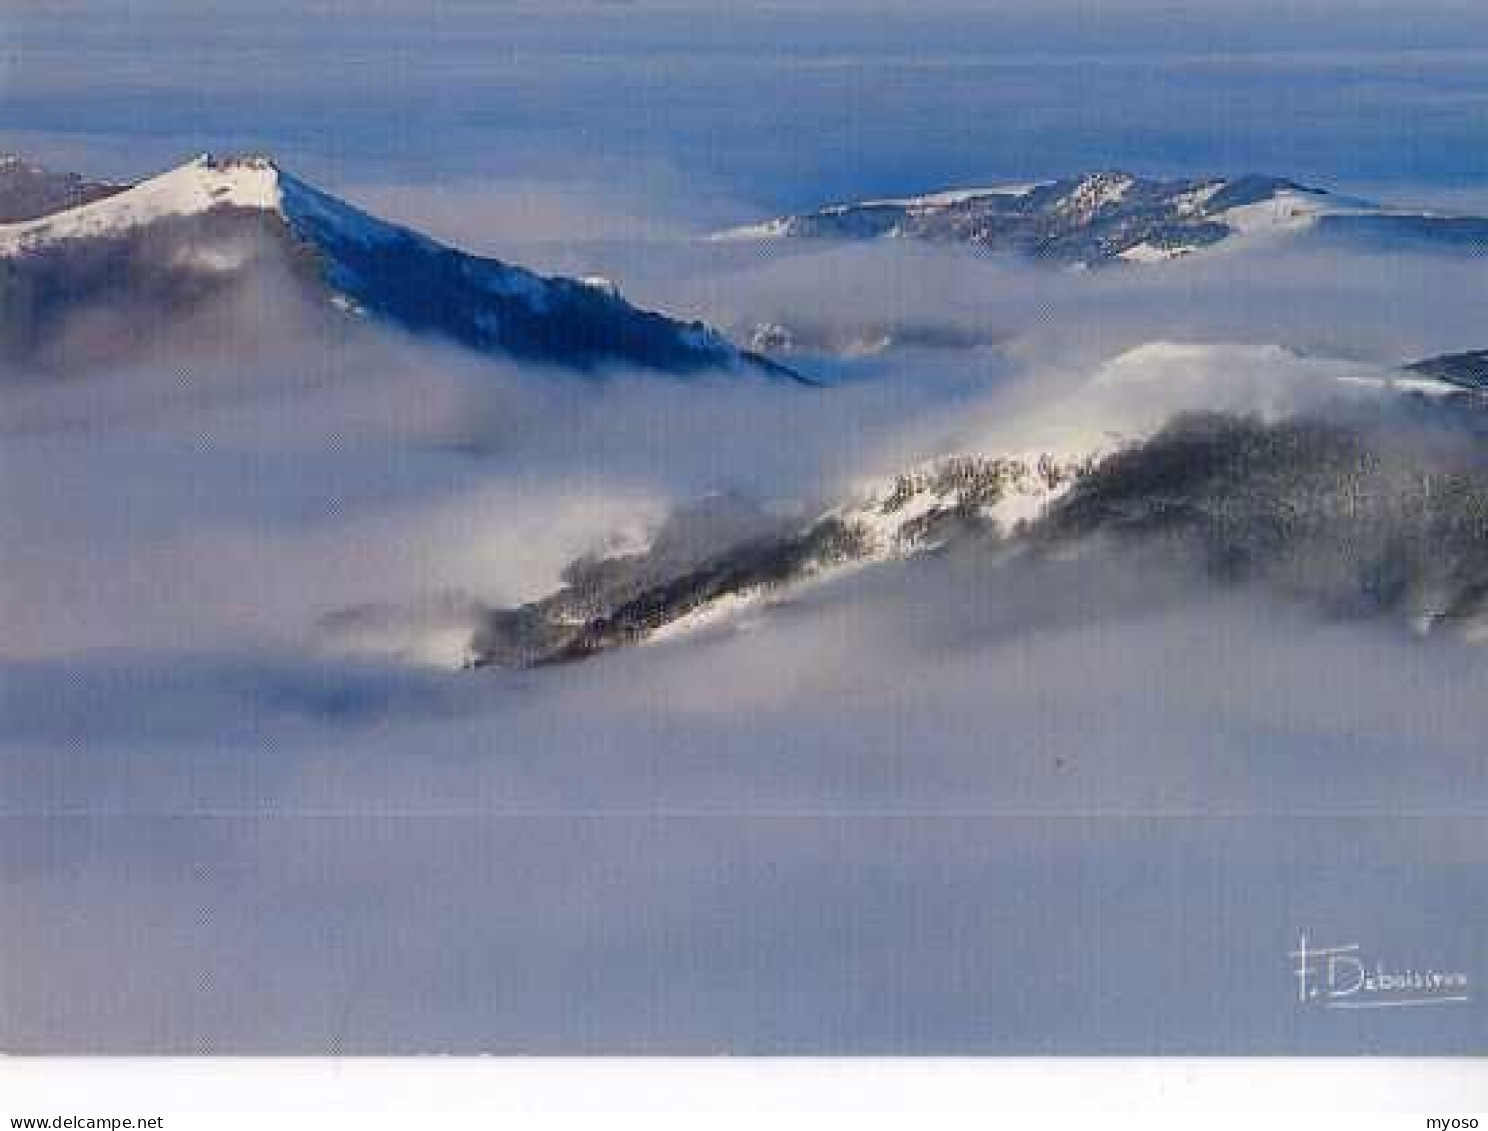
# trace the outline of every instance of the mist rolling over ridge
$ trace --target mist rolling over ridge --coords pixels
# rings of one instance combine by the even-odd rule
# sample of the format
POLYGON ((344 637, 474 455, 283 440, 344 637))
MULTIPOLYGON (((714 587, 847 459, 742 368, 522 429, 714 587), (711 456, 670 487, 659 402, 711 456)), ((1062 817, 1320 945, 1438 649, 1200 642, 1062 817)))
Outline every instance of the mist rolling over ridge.
POLYGON ((1170 13, 1136 2, 1101 9, 828 3, 702 14, 700 4, 388 5, 361 22, 332 2, 291 21, 154 0, 67 33, 43 5, 1 19, 14 45, 1 111, 0 273, 0 1048, 11 1053, 1474 1054, 1488 1037, 1485 1003, 1349 1013, 1299 1003, 1288 953, 1300 935, 1488 978, 1488 843, 1488 398, 1483 395, 1483 67, 1488 28, 1469 7, 1437 4, 1453 35, 1373 3, 1170 13))

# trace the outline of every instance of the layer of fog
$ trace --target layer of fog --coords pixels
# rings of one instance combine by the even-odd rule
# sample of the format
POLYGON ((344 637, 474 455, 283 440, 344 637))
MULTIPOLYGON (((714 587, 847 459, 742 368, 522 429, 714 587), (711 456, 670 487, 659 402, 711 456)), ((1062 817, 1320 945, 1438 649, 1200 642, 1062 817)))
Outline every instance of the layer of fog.
MULTIPOLYGON (((1071 355, 1086 363, 1151 340, 1273 342, 1307 352, 1392 365, 1438 352, 1482 348, 1475 296, 1488 278, 1481 256, 1331 246, 1295 232, 1228 243, 1221 249, 1156 267, 1082 272, 1037 268, 1003 257, 895 240, 843 245, 826 242, 711 242, 707 234, 768 216, 715 190, 692 194, 675 168, 623 166, 591 158, 560 181, 502 175, 445 178, 437 188, 354 178, 343 188, 366 205, 462 247, 558 273, 615 279, 635 302, 707 319, 740 335, 773 323, 797 332, 808 355, 819 342, 874 347, 886 337, 908 344, 1001 345, 1038 360, 1071 355)), ((1429 186, 1398 188, 1386 201, 1406 208, 1471 207, 1480 199, 1429 186)))
POLYGON ((1185 603, 1156 611, 1111 607, 1102 577, 1074 596, 1089 616, 1052 629, 1027 614, 1050 594, 1000 593, 931 564, 831 600, 803 603, 743 634, 654 647, 535 677, 477 676, 454 687, 376 670, 318 669, 277 661, 234 667, 206 655, 158 668, 136 656, 9 668, 7 744, 5 1046, 14 1050, 401 1051, 1470 1051, 1484 1035, 1478 1008, 1341 1018, 1299 1008, 1285 955, 1299 932, 1453 969, 1482 953, 1482 669, 1479 657, 1246 601, 1185 603))
POLYGON ((786 316, 844 327, 941 325, 983 331, 1002 348, 905 350, 831 370, 840 386, 814 391, 755 381, 678 382, 625 373, 598 382, 504 366, 397 336, 322 337, 318 320, 256 301, 218 316, 247 321, 257 348, 185 332, 162 361, 6 388, 0 451, 0 796, 4 796, 0 1046, 13 1050, 1098 1051, 1462 1050, 1482 1046, 1484 1012, 1343 1019, 1296 1009, 1286 955, 1298 932, 1372 946, 1393 961, 1454 967, 1482 954, 1485 673, 1480 651, 1413 639, 1393 625, 1337 624, 1270 598, 1109 569, 995 578, 951 560, 888 566, 806 594, 745 624, 550 672, 458 674, 328 653, 316 622, 362 602, 517 601, 545 592, 576 553, 642 540, 671 506, 711 491, 735 491, 782 509, 811 507, 919 457, 1029 439, 1027 424, 1098 432, 1205 402, 1276 413, 1334 396, 1337 376, 1422 353, 1475 346, 1472 302, 1486 269, 1468 261, 1231 256, 1156 271, 1070 276, 898 245, 746 254, 673 238, 686 220, 550 249, 553 263, 612 274, 638 299, 734 325, 786 316), (1234 343, 1213 351, 1118 353, 1152 338, 1234 343))

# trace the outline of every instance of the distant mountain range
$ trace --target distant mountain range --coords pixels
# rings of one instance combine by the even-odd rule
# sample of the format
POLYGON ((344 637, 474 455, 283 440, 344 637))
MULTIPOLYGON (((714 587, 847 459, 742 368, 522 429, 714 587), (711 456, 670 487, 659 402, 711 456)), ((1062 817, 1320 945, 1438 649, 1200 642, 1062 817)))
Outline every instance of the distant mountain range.
POLYGON ((85 205, 126 190, 128 185, 91 182, 74 173, 57 173, 26 161, 15 155, 0 155, 0 225, 36 219, 52 213, 85 205))
POLYGON ((98 302, 124 308, 132 325, 144 326, 220 292, 272 256, 318 297, 346 318, 374 320, 413 333, 441 337, 478 351, 586 373, 610 367, 638 367, 682 375, 724 371, 800 380, 792 371, 758 354, 738 349, 722 334, 699 322, 686 322, 632 306, 611 285, 543 276, 505 262, 464 253, 406 228, 373 217, 283 171, 267 157, 217 159, 206 156, 133 186, 95 184, 9 158, 0 164, 0 274, 0 356, 22 361, 43 353, 78 309, 98 302))
POLYGON ((719 240, 830 239, 838 240, 907 239, 969 246, 1063 264, 1090 267, 1112 264, 1161 262, 1267 234, 1302 234, 1368 246, 1384 240, 1395 246, 1415 244, 1438 248, 1488 248, 1488 219, 1389 208, 1272 176, 1163 180, 1145 178, 1118 171, 1103 171, 1047 182, 952 190, 923 196, 833 205, 716 234, 719 240))

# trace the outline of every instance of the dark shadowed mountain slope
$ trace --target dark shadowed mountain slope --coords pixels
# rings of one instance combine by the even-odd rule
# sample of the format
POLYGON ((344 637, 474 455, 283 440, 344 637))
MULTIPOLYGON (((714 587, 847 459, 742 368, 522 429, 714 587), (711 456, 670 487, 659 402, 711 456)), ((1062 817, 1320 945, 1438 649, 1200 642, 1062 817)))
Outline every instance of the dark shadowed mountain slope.
POLYGON ((1408 371, 1468 389, 1488 391, 1488 350, 1478 350, 1433 357, 1416 362, 1406 367, 1408 371))

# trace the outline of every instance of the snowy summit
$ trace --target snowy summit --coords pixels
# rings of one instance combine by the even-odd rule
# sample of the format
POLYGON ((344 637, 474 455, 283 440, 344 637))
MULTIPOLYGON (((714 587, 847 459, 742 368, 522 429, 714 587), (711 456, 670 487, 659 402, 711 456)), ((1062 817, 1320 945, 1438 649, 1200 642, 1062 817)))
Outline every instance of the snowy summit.
POLYGON ((613 284, 542 276, 513 264, 463 253, 407 228, 383 221, 285 172, 267 156, 216 158, 204 154, 178 168, 108 195, 24 221, 0 224, 0 259, 9 260, 15 302, 39 303, 59 294, 77 302, 141 294, 148 288, 130 285, 145 277, 178 279, 171 296, 202 295, 266 255, 276 253, 335 309, 349 317, 372 318, 406 331, 449 338, 470 348, 559 368, 592 371, 612 367, 636 367, 683 375, 722 370, 796 380, 790 370, 732 345, 723 335, 699 322, 684 322, 630 305, 613 284))

